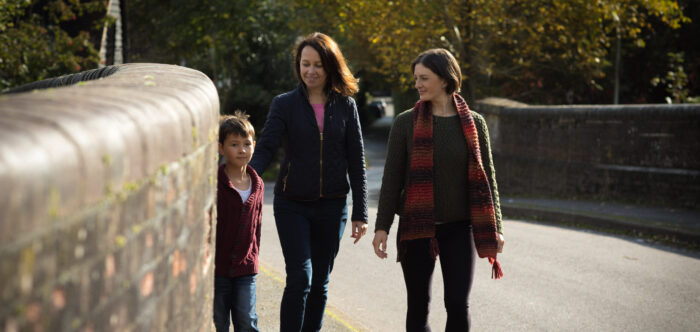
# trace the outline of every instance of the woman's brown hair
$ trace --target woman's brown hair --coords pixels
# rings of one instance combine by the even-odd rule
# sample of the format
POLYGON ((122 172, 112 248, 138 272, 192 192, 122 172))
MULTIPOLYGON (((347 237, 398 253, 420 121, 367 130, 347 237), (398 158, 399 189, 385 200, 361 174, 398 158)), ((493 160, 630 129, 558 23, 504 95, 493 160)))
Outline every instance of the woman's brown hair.
POLYGON ((303 83, 300 73, 300 68, 301 54, 304 47, 309 46, 315 49, 320 56, 324 70, 327 74, 327 78, 326 85, 324 89, 326 93, 334 91, 345 96, 351 96, 358 92, 358 79, 354 77, 349 69, 343 56, 337 44, 333 39, 326 35, 318 32, 315 32, 304 37, 297 45, 295 49, 295 73, 298 80, 303 83))
POLYGON ((462 77, 461 70, 457 61, 453 55, 448 50, 440 48, 435 48, 422 52, 413 62, 411 68, 411 72, 414 73, 415 67, 419 63, 429 69, 446 82, 445 92, 448 94, 459 93, 462 81, 462 77))

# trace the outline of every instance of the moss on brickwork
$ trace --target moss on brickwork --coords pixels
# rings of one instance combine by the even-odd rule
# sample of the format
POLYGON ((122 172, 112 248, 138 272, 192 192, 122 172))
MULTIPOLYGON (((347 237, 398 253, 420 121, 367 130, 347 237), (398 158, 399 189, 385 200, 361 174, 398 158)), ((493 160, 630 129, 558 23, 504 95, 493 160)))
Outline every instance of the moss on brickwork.
POLYGON ((192 142, 192 147, 195 148, 196 148, 197 144, 197 138, 198 136, 197 131, 198 133, 197 128, 196 126, 192 126, 191 130, 192 142))
POLYGON ((57 188, 53 187, 50 189, 49 200, 48 213, 50 218, 56 218, 60 216, 61 212, 61 200, 60 193, 57 188))
POLYGON ((197 145, 197 132, 213 134, 216 124, 211 121, 218 113, 218 98, 215 88, 205 75, 183 67, 141 64, 123 66, 123 73, 76 88, 67 88, 16 95, 11 98, 0 97, 0 114, 14 107, 44 122, 27 124, 27 128, 46 130, 62 129, 56 135, 65 135, 72 146, 59 146, 48 155, 44 148, 33 151, 41 162, 37 166, 27 162, 14 170, 18 175, 25 171, 32 175, 8 180, 0 176, 0 183, 38 180, 14 186, 20 208, 13 206, 0 212, 4 237, 0 244, 0 297, 6 310, 0 310, 0 326, 20 330, 181 331, 206 330, 212 322, 210 309, 213 278, 211 221, 206 219, 215 201, 216 144, 212 138, 197 145), (167 135, 182 136, 182 124, 198 123, 192 133, 193 143, 168 140, 167 135), (36 102, 64 105, 65 109, 53 114, 25 106, 36 102), (47 177, 60 179, 62 174, 77 174, 84 183, 46 182, 47 177), (98 197, 76 197, 86 192, 98 192, 98 197), (180 253, 177 260, 170 259, 175 251, 180 253), (20 211, 11 217, 7 216, 8 211, 20 211), (146 90, 143 83, 152 82, 146 90), (26 210, 42 210, 39 214, 26 210))

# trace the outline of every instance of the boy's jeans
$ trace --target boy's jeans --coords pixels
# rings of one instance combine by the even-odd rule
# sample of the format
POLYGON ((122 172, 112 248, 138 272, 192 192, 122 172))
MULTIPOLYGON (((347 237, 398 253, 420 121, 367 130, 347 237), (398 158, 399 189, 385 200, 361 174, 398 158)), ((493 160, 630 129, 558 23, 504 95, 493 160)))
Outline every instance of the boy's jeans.
POLYGON ((255 310, 256 300, 256 279, 257 275, 245 275, 247 276, 229 277, 215 276, 214 289, 214 308, 213 317, 215 326, 217 331, 228 331, 231 320, 234 327, 234 331, 259 331, 257 327, 257 322, 258 318, 255 310))

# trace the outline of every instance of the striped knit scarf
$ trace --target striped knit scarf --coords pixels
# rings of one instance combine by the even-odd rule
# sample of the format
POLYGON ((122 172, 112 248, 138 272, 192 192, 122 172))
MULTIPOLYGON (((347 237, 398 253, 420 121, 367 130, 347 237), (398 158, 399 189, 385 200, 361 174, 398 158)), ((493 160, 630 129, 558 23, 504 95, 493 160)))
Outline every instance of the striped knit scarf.
MULTIPOLYGON (((404 215, 399 225, 399 261, 405 253, 405 241, 426 238, 431 238, 431 255, 435 259, 440 252, 435 234, 433 178, 433 117, 430 104, 420 101, 414 107, 413 116, 414 126, 409 177, 404 208, 404 215)), ((459 94, 453 94, 453 100, 456 106, 463 133, 469 147, 468 172, 468 190, 473 237, 478 254, 482 258, 487 257, 492 265, 492 278, 498 279, 504 275, 496 258, 498 244, 495 211, 490 188, 482 162, 477 131, 475 124, 465 100, 459 94)))

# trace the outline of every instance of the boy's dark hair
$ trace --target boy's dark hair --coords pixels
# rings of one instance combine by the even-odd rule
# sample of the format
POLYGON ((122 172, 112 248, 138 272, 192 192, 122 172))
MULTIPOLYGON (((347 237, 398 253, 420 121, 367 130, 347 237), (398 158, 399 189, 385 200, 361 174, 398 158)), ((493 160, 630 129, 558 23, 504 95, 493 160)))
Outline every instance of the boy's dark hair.
POLYGON ((461 70, 457 61, 454 57, 448 50, 440 48, 435 48, 422 52, 413 62, 411 66, 411 73, 414 73, 416 65, 420 63, 446 82, 445 92, 450 95, 455 92, 459 93, 462 81, 462 77, 461 70))
POLYGON ((219 143, 223 144, 227 136, 231 134, 238 135, 242 137, 246 137, 251 136, 254 140, 255 134, 255 130, 251 123, 248 121, 249 115, 240 110, 236 110, 233 115, 225 115, 220 118, 219 137, 219 143))

